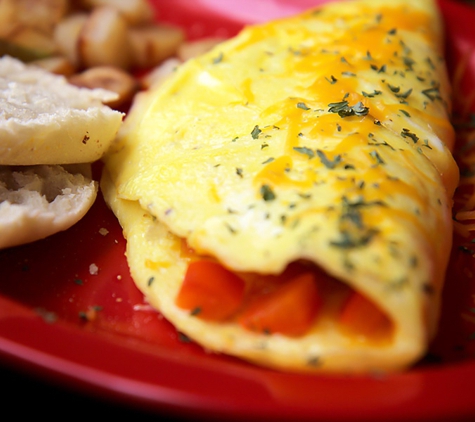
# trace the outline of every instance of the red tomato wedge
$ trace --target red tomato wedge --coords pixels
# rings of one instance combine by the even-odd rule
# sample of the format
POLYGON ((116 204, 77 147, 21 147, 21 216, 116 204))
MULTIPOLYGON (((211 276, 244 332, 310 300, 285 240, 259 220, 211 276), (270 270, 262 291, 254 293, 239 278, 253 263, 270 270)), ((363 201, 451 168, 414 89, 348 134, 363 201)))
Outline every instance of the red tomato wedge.
POLYGON ((350 334, 361 335, 369 338, 378 339, 383 337, 391 332, 392 323, 389 319, 375 304, 360 293, 353 292, 346 302, 341 312, 339 320, 344 330, 350 334))
POLYGON ((238 319, 239 323, 247 329, 260 332, 271 333, 278 333, 290 336, 299 336, 305 334, 312 324, 320 309, 322 302, 313 273, 304 273, 278 286, 275 290, 252 301, 250 305, 242 312, 238 319))
POLYGON ((194 261, 189 264, 183 283, 175 302, 180 308, 189 310, 195 313, 201 318, 214 321, 222 321, 228 319, 237 311, 241 304, 244 296, 245 288, 245 282, 235 274, 216 262, 210 261, 203 260, 199 261, 194 261))

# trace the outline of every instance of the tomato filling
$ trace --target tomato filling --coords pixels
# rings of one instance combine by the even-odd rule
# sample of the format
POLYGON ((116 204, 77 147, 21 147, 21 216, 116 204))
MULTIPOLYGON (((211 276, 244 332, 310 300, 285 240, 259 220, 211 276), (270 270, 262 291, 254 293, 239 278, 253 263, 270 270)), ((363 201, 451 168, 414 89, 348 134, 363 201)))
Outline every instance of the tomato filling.
POLYGON ((392 330, 392 324, 388 317, 370 300, 334 279, 314 265, 303 262, 291 263, 281 275, 264 275, 253 273, 234 273, 213 260, 204 259, 190 261, 180 290, 176 299, 177 306, 190 312, 197 317, 205 320, 219 322, 234 322, 248 330, 267 334, 278 333, 296 338, 307 333, 318 323, 319 319, 331 318, 343 334, 365 339, 380 340, 388 337, 392 330))

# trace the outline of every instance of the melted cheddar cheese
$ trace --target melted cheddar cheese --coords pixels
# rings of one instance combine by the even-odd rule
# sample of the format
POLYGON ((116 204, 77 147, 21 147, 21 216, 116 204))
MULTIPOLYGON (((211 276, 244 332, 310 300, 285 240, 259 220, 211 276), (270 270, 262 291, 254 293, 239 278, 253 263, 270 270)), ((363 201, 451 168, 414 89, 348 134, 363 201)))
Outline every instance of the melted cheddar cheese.
POLYGON ((450 249, 451 229, 451 199, 458 180, 458 170, 450 152, 455 136, 450 121, 450 92, 443 57, 440 19, 433 1, 358 1, 336 3, 295 16, 244 29, 238 36, 180 67, 163 86, 142 96, 133 109, 114 148, 106 158, 106 197, 126 229, 135 233, 128 259, 140 288, 178 328, 211 349, 233 354, 264 364, 290 369, 304 369, 311 350, 320 356, 327 370, 357 370, 400 368, 421 357, 435 329, 444 274, 450 249), (232 271, 265 274, 280 274, 292 261, 308 260, 379 305, 396 327, 388 345, 380 346, 350 343, 320 325, 301 339, 266 339, 246 332, 232 324, 219 327, 199 320, 172 305, 188 259, 175 255, 177 270, 164 266, 154 270, 141 262, 152 253, 146 239, 142 248, 139 240, 140 224, 156 225, 179 245, 182 238, 200 256, 211 256, 232 271), (164 271, 176 287, 149 289, 144 282, 155 272, 164 271), (146 223, 134 223, 132 215, 142 209, 146 223), (264 351, 255 351, 264 340, 264 351))

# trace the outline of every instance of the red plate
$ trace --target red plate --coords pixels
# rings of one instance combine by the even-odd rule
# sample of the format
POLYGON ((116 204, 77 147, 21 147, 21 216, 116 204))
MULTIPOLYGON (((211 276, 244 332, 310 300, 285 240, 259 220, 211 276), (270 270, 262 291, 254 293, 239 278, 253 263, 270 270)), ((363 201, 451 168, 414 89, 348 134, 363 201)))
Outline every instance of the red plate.
MULTIPOLYGON (((469 240, 466 245, 457 240, 452 263, 448 274, 440 333, 426 359, 408 372, 384 377, 308 376, 282 373, 256 367, 230 357, 210 354, 179 335, 169 323, 148 307, 131 280, 124 255, 125 244, 117 221, 100 197, 84 219, 68 231, 38 242, 0 252, 0 357, 3 363, 12 364, 60 383, 159 413, 171 411, 181 416, 235 420, 268 419, 274 421, 334 420, 339 421, 362 419, 366 421, 395 420, 442 420, 475 417, 475 401, 472 384, 475 377, 475 283, 472 278, 473 258, 469 240)), ((156 0, 155 4, 161 19, 184 25, 192 39, 209 35, 233 35, 245 24, 293 13, 320 2, 316 0, 241 0, 237 2, 218 0, 177 0, 170 2, 156 0)), ((462 118, 475 109, 470 92, 475 86, 475 11, 461 3, 440 1, 447 27, 448 57, 454 83, 457 117, 462 118)))

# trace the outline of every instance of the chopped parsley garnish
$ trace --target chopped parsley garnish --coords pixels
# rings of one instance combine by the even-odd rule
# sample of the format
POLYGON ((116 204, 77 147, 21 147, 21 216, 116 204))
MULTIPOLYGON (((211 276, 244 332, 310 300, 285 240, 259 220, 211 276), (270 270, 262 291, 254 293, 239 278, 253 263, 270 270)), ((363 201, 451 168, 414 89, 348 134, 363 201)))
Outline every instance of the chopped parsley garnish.
POLYGON ((251 133, 252 138, 254 139, 258 139, 259 136, 262 131, 260 129, 258 125, 256 125, 253 129, 251 133))
POLYGON ((401 132, 401 136, 404 138, 408 138, 412 139, 414 143, 418 143, 417 142, 419 139, 417 135, 413 133, 408 129, 407 128, 403 128, 401 132))
POLYGON ((298 152, 306 155, 310 158, 313 158, 315 155, 314 151, 307 147, 294 147, 293 149, 298 152))
POLYGON ((202 310, 201 309, 200 307, 197 307, 193 309, 190 313, 191 316, 196 316, 200 314, 202 310))
POLYGON ((432 70, 435 70, 436 68, 430 57, 428 57, 427 56, 426 61, 432 70))
POLYGON ((388 86, 393 93, 399 93, 400 89, 400 87, 398 86, 394 86, 388 83, 388 86))
POLYGON ((329 245, 342 249, 351 249, 365 246, 369 244, 373 238, 378 232, 376 229, 371 229, 360 235, 353 235, 346 231, 341 231, 341 237, 339 240, 331 241, 329 245))
POLYGON ((217 64, 221 62, 222 62, 224 56, 222 52, 220 52, 213 60, 213 64, 217 64))
POLYGON ((298 102, 297 105, 298 108, 305 110, 310 110, 310 108, 303 102, 298 102))
POLYGON ((385 164, 385 162, 381 157, 377 151, 374 150, 370 152, 370 156, 376 160, 377 164, 385 164))
POLYGON ((404 64, 407 66, 408 70, 413 70, 413 65, 415 64, 415 60, 409 57, 404 57, 403 60, 404 64))
POLYGON ((363 116, 369 114, 369 108, 364 106, 361 101, 353 106, 349 106, 348 101, 344 100, 342 101, 333 103, 329 103, 328 106, 329 107, 328 111, 332 113, 337 113, 341 118, 352 116, 363 116))
POLYGON ((385 64, 380 67, 374 64, 371 64, 370 67, 374 70, 378 72, 376 73, 385 73, 387 68, 386 64, 385 64))
POLYGON ((273 157, 269 157, 268 159, 261 163, 263 164, 267 164, 275 160, 273 157))
POLYGON ((426 89, 422 91, 423 96, 424 95, 432 101, 434 101, 438 99, 442 99, 441 95, 440 94, 439 87, 435 87, 427 89, 426 89))
POLYGON ((409 97, 412 92, 412 88, 410 88, 410 89, 403 93, 400 93, 396 94, 396 97, 406 99, 409 97))
POLYGON ((275 199, 277 197, 276 196, 272 189, 269 185, 265 184, 261 186, 260 191, 261 195, 265 202, 266 201, 271 201, 275 199))
POLYGON ((322 150, 316 150, 316 152, 321 161, 323 165, 329 169, 334 169, 342 160, 341 155, 338 155, 332 160, 329 159, 322 150))
POLYGON ((376 96, 377 95, 383 94, 382 93, 382 91, 378 90, 374 90, 373 93, 367 93, 364 91, 362 91, 362 95, 365 97, 369 97, 372 98, 376 96))

